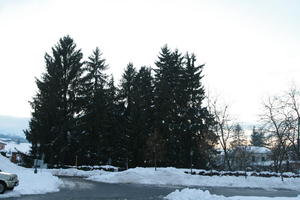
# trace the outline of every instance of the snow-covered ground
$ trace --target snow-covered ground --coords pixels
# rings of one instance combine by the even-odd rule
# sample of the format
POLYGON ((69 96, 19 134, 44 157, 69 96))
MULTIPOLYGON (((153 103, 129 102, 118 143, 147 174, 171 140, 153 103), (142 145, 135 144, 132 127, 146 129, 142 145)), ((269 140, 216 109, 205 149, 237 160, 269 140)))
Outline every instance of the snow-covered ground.
POLYGON ((156 172, 153 168, 135 168, 120 172, 116 172, 106 173, 99 175, 93 175, 87 178, 89 180, 110 183, 132 183, 145 184, 168 185, 195 186, 209 186, 232 187, 239 187, 262 188, 266 189, 279 188, 293 189, 299 191, 300 191, 300 178, 286 178, 282 183, 281 178, 277 177, 264 178, 262 177, 249 177, 219 176, 205 176, 185 174, 186 169, 166 168, 158 168, 156 172))
POLYGON ((247 196, 242 196, 226 197, 217 195, 213 195, 208 191, 204 191, 197 189, 191 189, 187 188, 180 191, 181 190, 175 190, 177 191, 171 193, 164 198, 167 200, 299 200, 300 198, 300 196, 296 197, 267 197, 247 196))
POLYGON ((15 187, 16 188, 12 191, 8 191, 4 194, 0 196, 0 198, 14 197, 17 196, 29 194, 40 194, 59 191, 59 187, 62 183, 62 181, 58 178, 54 176, 50 173, 46 171, 40 171, 36 174, 34 174, 34 170, 21 167, 20 167, 12 163, 6 158, 1 155, 0 156, 0 169, 5 172, 14 173, 18 175, 19 182, 19 186, 15 187))
MULTIPOLYGON (((262 177, 250 177, 218 176, 208 176, 192 175, 184 173, 188 169, 164 168, 157 168, 157 172, 152 168, 135 168, 120 172, 109 172, 102 170, 97 170, 85 171, 72 168, 66 169, 46 169, 40 170, 38 174, 34 174, 32 169, 26 169, 15 165, 9 162, 9 160, 0 155, 0 168, 4 171, 10 172, 18 174, 20 182, 20 185, 13 191, 0 196, 0 198, 14 196, 19 196, 25 194, 38 194, 58 191, 59 187, 62 183, 58 178, 52 175, 69 176, 76 176, 86 178, 89 180, 110 183, 129 183, 144 184, 167 185, 194 186, 246 187, 255 188, 262 188, 266 189, 283 188, 300 191, 300 178, 286 178, 282 183, 281 178, 277 177, 264 178, 262 177)), ((196 189, 188 189, 178 190, 168 195, 165 199, 170 200, 194 200, 198 199, 205 200, 262 200, 300 200, 300 196, 293 198, 280 198, 252 197, 228 197, 212 195, 207 191, 203 191, 196 189)))

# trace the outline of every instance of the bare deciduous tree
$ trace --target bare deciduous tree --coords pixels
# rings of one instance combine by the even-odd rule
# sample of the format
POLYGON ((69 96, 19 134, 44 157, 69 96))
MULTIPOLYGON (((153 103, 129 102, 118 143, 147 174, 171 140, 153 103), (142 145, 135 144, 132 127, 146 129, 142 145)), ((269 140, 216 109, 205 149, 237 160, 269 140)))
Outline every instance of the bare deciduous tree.
POLYGON ((231 138, 233 127, 228 111, 229 106, 226 104, 218 104, 217 98, 210 102, 209 100, 209 106, 210 112, 214 115, 216 123, 215 127, 215 131, 218 136, 219 140, 219 143, 224 153, 224 164, 223 162, 224 167, 228 169, 228 170, 232 170, 231 165, 229 153, 229 144, 230 146, 229 139, 231 138))
POLYGON ((294 152, 297 158, 297 160, 300 160, 300 104, 299 106, 300 100, 300 91, 295 87, 291 87, 289 91, 287 93, 287 105, 291 111, 291 115, 293 118, 292 122, 293 130, 292 134, 291 134, 289 139, 294 152))
POLYGON ((293 132, 293 118, 287 103, 282 99, 284 98, 277 96, 269 97, 267 101, 263 103, 264 109, 263 113, 261 118, 265 124, 265 128, 267 129, 269 140, 269 144, 273 150, 273 157, 275 170, 282 172, 283 170, 283 161, 288 158, 288 150, 291 144, 290 139, 293 132))

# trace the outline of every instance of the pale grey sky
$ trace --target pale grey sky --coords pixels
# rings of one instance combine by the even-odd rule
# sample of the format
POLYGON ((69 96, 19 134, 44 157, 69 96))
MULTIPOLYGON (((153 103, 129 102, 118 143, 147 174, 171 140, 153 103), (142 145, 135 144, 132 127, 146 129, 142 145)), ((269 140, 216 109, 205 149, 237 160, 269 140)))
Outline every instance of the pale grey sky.
POLYGON ((44 70, 44 62, 43 57, 45 52, 50 52, 50 48, 63 36, 69 34, 83 51, 84 55, 88 56, 96 46, 99 46, 110 67, 110 71, 118 80, 124 68, 129 61, 133 62, 135 66, 148 65, 153 66, 161 47, 166 44, 183 52, 188 51, 193 52, 197 55, 199 63, 207 63, 204 70, 205 78, 205 86, 231 104, 231 110, 234 117, 240 121, 253 122, 258 119, 262 100, 266 95, 276 93, 288 88, 293 81, 300 88, 300 1, 296 0, 202 0, 94 0, 84 0, 80 1, 70 0, 0 0, 0 115, 6 115, 24 117, 29 117, 31 109, 28 102, 36 92, 34 77, 39 77, 44 70))

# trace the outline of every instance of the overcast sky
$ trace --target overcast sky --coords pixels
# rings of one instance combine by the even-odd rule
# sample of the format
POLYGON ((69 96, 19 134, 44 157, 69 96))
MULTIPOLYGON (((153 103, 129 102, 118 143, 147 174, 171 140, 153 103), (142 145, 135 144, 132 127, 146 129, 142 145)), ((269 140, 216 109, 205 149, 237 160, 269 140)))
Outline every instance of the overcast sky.
POLYGON ((153 66, 161 47, 166 44, 183 52, 188 51, 193 52, 197 55, 199 63, 206 63, 204 70, 204 84, 212 93, 217 94, 231 105, 232 114, 240 121, 253 122, 257 120, 263 98, 286 89, 293 83, 300 87, 300 0, 209 0, 205 1, 197 0, 114 0, 98 1, 84 0, 80 1, 70 0, 0 0, 0 115, 6 115, 24 117, 30 117, 31 109, 28 102, 36 92, 34 77, 39 77, 44 70, 44 62, 43 57, 45 52, 50 52, 51 47, 63 36, 69 34, 82 50, 85 56, 89 56, 95 47, 99 46, 110 67, 109 72, 118 80, 128 62, 133 62, 136 67, 143 65, 153 66))

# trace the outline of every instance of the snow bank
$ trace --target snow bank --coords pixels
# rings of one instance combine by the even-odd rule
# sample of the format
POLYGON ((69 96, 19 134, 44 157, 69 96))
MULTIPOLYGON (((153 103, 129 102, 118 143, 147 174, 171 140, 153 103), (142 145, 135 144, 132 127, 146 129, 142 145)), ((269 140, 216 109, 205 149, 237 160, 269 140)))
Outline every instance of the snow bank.
POLYGON ((263 188, 267 189, 276 188, 281 188, 292 189, 300 191, 300 178, 294 178, 284 179, 284 182, 281 181, 281 178, 277 177, 264 178, 262 177, 249 177, 248 176, 246 180, 245 177, 221 176, 205 176, 185 174, 186 169, 166 168, 158 168, 156 172, 153 168, 135 168, 120 172, 114 172, 91 176, 87 179, 90 180, 111 183, 132 183, 145 184, 168 185, 198 186, 209 186, 232 187, 240 187, 263 188))
POLYGON ((0 196, 0 198, 4 198, 29 194, 41 194, 51 192, 55 192, 59 191, 59 187, 62 183, 62 181, 58 178, 54 176, 50 173, 45 171, 40 171, 39 170, 37 174, 34 174, 34 170, 33 169, 29 169, 18 166, 12 163, 6 158, 1 155, 0 156, 0 169, 5 172, 14 173, 18 175, 19 182, 19 186, 17 186, 14 190, 10 192, 8 191, 4 194, 0 196))
POLYGON ((80 170, 73 168, 69 168, 67 169, 48 169, 46 170, 53 174, 51 175, 60 176, 64 176, 87 177, 98 175, 106 174, 107 172, 103 170, 94 170, 88 171, 80 170))
POLYGON ((87 171, 94 170, 102 170, 116 172, 114 171, 119 171, 119 168, 111 165, 88 165, 74 166, 66 165, 66 167, 71 168, 75 168, 81 170, 87 171))
POLYGON ((171 200, 299 200, 300 198, 300 196, 296 197, 289 197, 291 198, 285 197, 267 197, 247 196, 242 196, 226 197, 217 195, 213 195, 208 191, 204 191, 197 189, 189 189, 187 188, 180 191, 181 190, 175 190, 177 191, 171 193, 164 198, 164 199, 171 200))
MULTIPOLYGON (((282 176, 284 178, 300 178, 300 174, 298 174, 290 172, 279 173, 266 171, 259 172, 251 171, 246 171, 248 172, 242 171, 226 171, 208 170, 198 169, 193 169, 192 175, 212 176, 244 176, 242 177, 249 176, 268 177, 280 177, 282 176)), ((185 173, 190 174, 192 174, 191 173, 188 168, 185 172, 185 173)))

